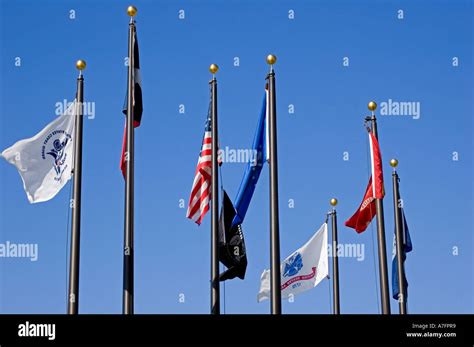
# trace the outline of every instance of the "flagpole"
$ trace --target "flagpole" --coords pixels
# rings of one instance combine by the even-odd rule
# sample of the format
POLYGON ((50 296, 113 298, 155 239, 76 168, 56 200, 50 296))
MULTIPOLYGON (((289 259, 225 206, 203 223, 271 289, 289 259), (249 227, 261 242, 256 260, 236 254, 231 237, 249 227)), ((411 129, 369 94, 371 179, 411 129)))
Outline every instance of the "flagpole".
POLYGON ((337 214, 335 206, 336 206, 338 202, 336 198, 331 198, 330 203, 333 208, 331 212, 330 211, 331 216, 332 230, 332 247, 333 269, 333 314, 340 314, 339 286, 339 272, 338 261, 337 248, 338 244, 337 227, 337 214))
POLYGON ((133 17, 137 14, 137 9, 133 6, 129 6, 127 12, 130 17, 128 41, 128 80, 126 136, 126 156, 125 154, 126 168, 125 201, 124 239, 123 289, 123 314, 134 314, 134 121, 134 106, 133 101, 134 79, 134 39, 135 23, 133 17))
POLYGON ((218 70, 218 66, 214 64, 211 64, 209 69, 212 74, 212 80, 209 82, 211 86, 211 113, 212 159, 211 188, 211 314, 220 314, 220 294, 219 271, 218 242, 219 225, 218 216, 218 192, 218 127, 217 104, 217 82, 215 75, 218 70))
POLYGON ((407 313, 405 279, 404 270, 403 253, 404 251, 402 218, 400 202, 399 185, 399 179, 398 174, 396 170, 398 163, 398 159, 393 159, 389 162, 393 169, 392 175, 394 206, 394 210, 396 238, 397 265, 398 269, 398 273, 399 295, 398 299, 399 305, 399 312, 403 315, 407 313))
MULTIPOLYGON (((381 296, 382 314, 390 314, 389 290, 388 285, 388 273, 387 269, 386 246, 384 222, 383 199, 376 199, 376 209, 377 227, 378 249, 379 266, 380 286, 381 296)), ((366 117, 366 121, 370 121, 373 134, 378 141, 377 123, 375 113, 377 106, 375 102, 371 101, 368 105, 369 110, 372 112, 371 116, 366 117)))
POLYGON ((270 158, 269 162, 270 178, 270 253, 271 257, 270 261, 271 297, 271 314, 281 314, 281 292, 280 257, 279 226, 278 195, 277 139, 276 108, 275 75, 273 68, 277 57, 271 54, 267 56, 267 62, 270 66, 270 71, 267 77, 268 82, 269 104, 269 146, 270 158))
POLYGON ((79 71, 79 75, 77 79, 76 103, 74 141, 74 155, 73 178, 73 195, 71 207, 72 209, 72 225, 70 249, 69 283, 68 296, 68 303, 67 314, 78 314, 79 294, 79 280, 80 246, 81 201, 82 159, 83 116, 83 84, 84 80, 82 72, 86 67, 86 63, 83 59, 76 62, 76 67, 79 71))

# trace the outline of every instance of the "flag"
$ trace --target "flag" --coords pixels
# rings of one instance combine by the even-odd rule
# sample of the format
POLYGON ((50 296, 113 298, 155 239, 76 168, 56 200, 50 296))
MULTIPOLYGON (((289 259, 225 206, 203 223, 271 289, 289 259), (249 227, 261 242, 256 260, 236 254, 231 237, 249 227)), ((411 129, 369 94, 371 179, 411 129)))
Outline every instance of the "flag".
MULTIPOLYGON (((394 235, 393 247, 392 258, 392 295, 394 299, 398 300, 400 290, 399 290, 398 267, 397 258, 396 235, 394 235)), ((402 226, 402 247, 403 251, 402 256, 403 263, 406 259, 406 253, 411 252, 412 250, 412 244, 410 235, 404 212, 403 207, 401 210, 403 219, 402 226)), ((405 301, 408 293, 407 289, 408 287, 408 283, 404 275, 405 291, 405 297, 404 295, 405 301)))
POLYGON ((234 226, 242 223, 244 219, 254 192, 257 183, 265 161, 267 158, 267 130, 266 122, 268 109, 267 108, 268 90, 266 90, 264 99, 253 142, 252 148, 254 156, 253 160, 248 163, 243 176, 237 195, 235 202, 235 208, 237 213, 232 224, 234 226))
POLYGON ((382 162, 381 154, 379 144, 377 139, 371 131, 369 131, 369 138, 371 159, 372 177, 372 184, 373 196, 377 199, 383 199, 384 195, 383 177, 382 162))
POLYGON ((211 193, 212 154, 212 143, 211 120, 211 104, 209 104, 208 113, 205 125, 205 130, 200 153, 193 183, 187 212, 187 218, 191 219, 200 225, 203 218, 209 209, 209 204, 211 193))
MULTIPOLYGON (((134 63, 133 76, 132 75, 134 83, 132 96, 133 104, 133 115, 134 119, 133 123, 135 128, 140 126, 142 117, 143 107, 141 81, 139 55, 138 41, 136 32, 136 28, 135 28, 133 36, 134 43, 133 48, 134 63)), ((125 179, 126 176, 126 156, 125 156, 127 144, 126 143, 127 124, 127 120, 125 120, 124 132, 122 144, 121 161, 120 168, 125 179)), ((124 107, 122 112, 127 116, 128 108, 128 102, 127 93, 125 99, 124 107)))
POLYGON ((373 190, 372 177, 370 177, 369 181, 363 200, 358 209, 353 216, 348 219, 345 223, 346 226, 355 229, 359 233, 364 232, 376 214, 376 210, 375 199, 373 194, 373 190))
POLYGON ((364 232, 376 214, 375 199, 383 199, 384 195, 382 161, 380 149, 377 139, 371 131, 369 131, 369 137, 371 161, 371 176, 363 199, 357 211, 345 223, 346 226, 354 229, 359 233, 364 232))
POLYGON ((237 277, 244 279, 247 266, 247 260, 244 237, 242 232, 241 223, 233 227, 232 222, 236 214, 236 212, 231 200, 225 190, 223 192, 223 199, 219 223, 219 236, 218 240, 219 248, 219 261, 226 266, 227 270, 220 275, 219 280, 223 281, 237 277))
MULTIPOLYGON (((308 242, 285 259, 281 264, 281 294, 282 298, 287 298, 291 295, 295 295, 312 288, 319 284, 322 280, 328 276, 328 252, 327 229, 327 223, 324 223, 308 242)), ((270 270, 267 269, 262 272, 260 290, 257 299, 260 302, 270 297, 270 270)))
POLYGON ((18 141, 12 146, 4 150, 0 155, 16 167, 22 179, 25 192, 30 203, 34 203, 46 201, 52 199, 63 187, 71 177, 73 165, 74 151, 73 139, 75 127, 76 99, 68 107, 63 114, 50 123, 36 135, 30 138, 18 141))

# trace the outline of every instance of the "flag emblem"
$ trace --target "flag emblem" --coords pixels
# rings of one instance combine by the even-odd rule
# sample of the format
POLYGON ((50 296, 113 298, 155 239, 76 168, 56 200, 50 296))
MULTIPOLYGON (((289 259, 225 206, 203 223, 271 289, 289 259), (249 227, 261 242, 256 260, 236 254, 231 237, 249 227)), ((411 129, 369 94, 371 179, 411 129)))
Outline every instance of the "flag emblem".
POLYGON ((42 147, 42 159, 46 160, 45 154, 46 146, 51 138, 57 134, 55 133, 59 133, 60 137, 56 138, 53 142, 52 147, 46 154, 53 158, 53 166, 56 173, 56 177, 54 178, 56 181, 60 180, 61 175, 67 167, 66 161, 68 156, 66 150, 66 146, 71 139, 72 141, 72 136, 68 133, 63 130, 57 130, 47 136, 43 146, 42 147))
POLYGON ((285 264, 283 275, 284 277, 288 277, 296 275, 303 267, 303 263, 302 258, 300 253, 296 252, 295 254, 291 256, 285 264))

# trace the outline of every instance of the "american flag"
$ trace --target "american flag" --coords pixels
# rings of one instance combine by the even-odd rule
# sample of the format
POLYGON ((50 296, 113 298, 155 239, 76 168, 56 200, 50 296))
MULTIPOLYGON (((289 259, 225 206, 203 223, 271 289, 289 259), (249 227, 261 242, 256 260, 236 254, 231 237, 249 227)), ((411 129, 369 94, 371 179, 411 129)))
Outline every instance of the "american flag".
POLYGON ((194 179, 190 198, 187 213, 187 218, 191 219, 200 225, 203 218, 209 209, 209 203, 211 196, 211 183, 212 161, 212 145, 210 104, 209 106, 205 129, 204 136, 194 179))

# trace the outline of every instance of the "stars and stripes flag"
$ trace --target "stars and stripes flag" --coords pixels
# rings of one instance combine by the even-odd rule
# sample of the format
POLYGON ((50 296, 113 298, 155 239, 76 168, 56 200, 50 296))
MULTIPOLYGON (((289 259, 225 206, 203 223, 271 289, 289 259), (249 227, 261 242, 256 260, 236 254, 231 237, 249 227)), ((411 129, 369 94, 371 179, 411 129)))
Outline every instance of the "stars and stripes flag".
POLYGON ((212 144, 211 121, 211 105, 210 103, 205 126, 205 130, 200 153, 190 196, 187 213, 187 218, 188 218, 194 221, 199 225, 201 224, 202 220, 209 209, 209 204, 211 197, 211 184, 212 162, 212 144))

